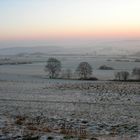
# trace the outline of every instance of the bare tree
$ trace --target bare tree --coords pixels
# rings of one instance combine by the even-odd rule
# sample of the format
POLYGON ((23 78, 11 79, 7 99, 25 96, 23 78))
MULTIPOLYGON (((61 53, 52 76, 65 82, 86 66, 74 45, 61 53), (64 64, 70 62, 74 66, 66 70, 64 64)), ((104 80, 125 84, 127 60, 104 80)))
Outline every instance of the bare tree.
POLYGON ((92 69, 91 65, 87 62, 81 62, 77 68, 76 71, 81 79, 85 79, 89 78, 92 74, 92 69))
POLYGON ((140 68, 137 67, 133 69, 132 74, 132 75, 136 76, 139 81, 140 79, 140 68))
POLYGON ((124 71, 119 71, 121 72, 117 72, 115 75, 115 78, 118 80, 123 80, 124 81, 128 80, 130 74, 128 73, 130 72, 124 71))
POLYGON ((121 79, 121 74, 122 73, 118 72, 116 73, 115 74, 115 79, 120 81, 121 79))
POLYGON ((45 71, 48 72, 49 77, 53 79, 53 78, 57 78, 58 77, 60 72, 61 72, 61 62, 55 58, 49 58, 47 62, 47 65, 45 67, 45 71))

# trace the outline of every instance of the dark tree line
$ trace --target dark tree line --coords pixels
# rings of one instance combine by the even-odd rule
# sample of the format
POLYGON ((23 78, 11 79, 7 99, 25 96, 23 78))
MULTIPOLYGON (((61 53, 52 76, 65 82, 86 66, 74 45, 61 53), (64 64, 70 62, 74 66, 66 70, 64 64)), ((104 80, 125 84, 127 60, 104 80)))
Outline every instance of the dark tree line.
MULTIPOLYGON (((115 79, 121 81, 119 80, 126 81, 129 79, 130 75, 130 73, 126 71, 121 71, 116 73, 115 74, 115 79)), ((132 76, 133 76, 138 80, 140 80, 140 68, 134 68, 132 71, 132 76)))
MULTIPOLYGON (((53 58, 49 58, 45 67, 45 71, 46 71, 49 77, 49 78, 53 79, 61 77, 60 76, 61 71, 62 73, 62 68, 61 61, 57 60, 59 59, 53 58)), ((80 79, 84 80, 92 78, 92 74, 93 70, 91 65, 87 62, 81 62, 78 66, 75 72, 76 72, 76 73, 80 79)), ((115 74, 115 79, 121 81, 127 81, 129 79, 130 75, 130 73, 126 71, 121 71, 116 73, 115 74)), ((72 71, 70 69, 66 69, 68 70, 63 71, 63 75, 62 77, 67 79, 71 79, 72 75, 72 71)), ((139 81, 140 79, 140 68, 134 68, 132 72, 132 75, 136 77, 139 81)))
POLYGON ((130 74, 128 73, 130 72, 124 71, 119 71, 121 72, 117 72, 115 75, 115 79, 121 81, 119 80, 126 81, 128 80, 130 74))
MULTIPOLYGON (((45 70, 48 74, 49 78, 54 79, 54 78, 58 78, 62 69, 61 62, 55 58, 49 58, 47 62, 47 65, 45 66, 45 70)), ((77 66, 76 72, 78 75, 80 79, 86 79, 90 78, 90 77, 92 74, 92 69, 91 65, 87 62, 81 62, 78 67, 77 66)), ((70 78, 72 74, 71 70, 69 69, 67 69, 67 70, 63 72, 63 74, 66 78, 70 79, 70 78)))

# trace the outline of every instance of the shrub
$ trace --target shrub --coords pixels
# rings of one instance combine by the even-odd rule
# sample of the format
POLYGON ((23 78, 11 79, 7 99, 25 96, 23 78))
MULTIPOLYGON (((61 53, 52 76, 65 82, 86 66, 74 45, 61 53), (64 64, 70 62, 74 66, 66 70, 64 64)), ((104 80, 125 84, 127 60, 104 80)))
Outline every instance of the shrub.
POLYGON ((98 68, 101 70, 113 70, 113 68, 111 67, 105 66, 107 65, 103 65, 98 68))

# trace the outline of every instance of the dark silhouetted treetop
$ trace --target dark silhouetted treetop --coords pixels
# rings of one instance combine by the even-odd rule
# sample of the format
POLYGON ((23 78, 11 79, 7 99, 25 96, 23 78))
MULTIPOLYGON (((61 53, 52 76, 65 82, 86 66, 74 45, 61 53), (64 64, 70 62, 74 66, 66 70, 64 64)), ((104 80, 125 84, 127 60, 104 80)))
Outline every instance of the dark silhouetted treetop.
POLYGON ((61 62, 55 58, 49 58, 47 62, 47 65, 45 67, 45 71, 48 72, 49 77, 52 78, 57 78, 58 77, 60 72, 61 72, 61 62))

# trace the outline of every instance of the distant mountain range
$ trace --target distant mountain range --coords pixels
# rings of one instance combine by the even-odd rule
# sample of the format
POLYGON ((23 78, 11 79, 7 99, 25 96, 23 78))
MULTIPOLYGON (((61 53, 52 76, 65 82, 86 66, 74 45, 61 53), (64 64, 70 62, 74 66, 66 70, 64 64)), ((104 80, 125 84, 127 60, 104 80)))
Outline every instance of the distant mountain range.
POLYGON ((34 53, 34 54, 38 53, 55 54, 85 54, 102 55, 130 55, 134 54, 138 56, 140 56, 140 40, 123 40, 121 41, 111 41, 91 43, 87 45, 75 46, 74 45, 70 46, 51 46, 45 45, 47 46, 42 46, 24 47, 19 47, 1 48, 0 51, 0 55, 13 55, 23 53, 34 53))
POLYGON ((10 48, 4 48, 0 49, 0 55, 13 55, 23 53, 34 53, 38 52, 43 53, 53 53, 60 52, 62 49, 59 47, 12 47, 10 48))

